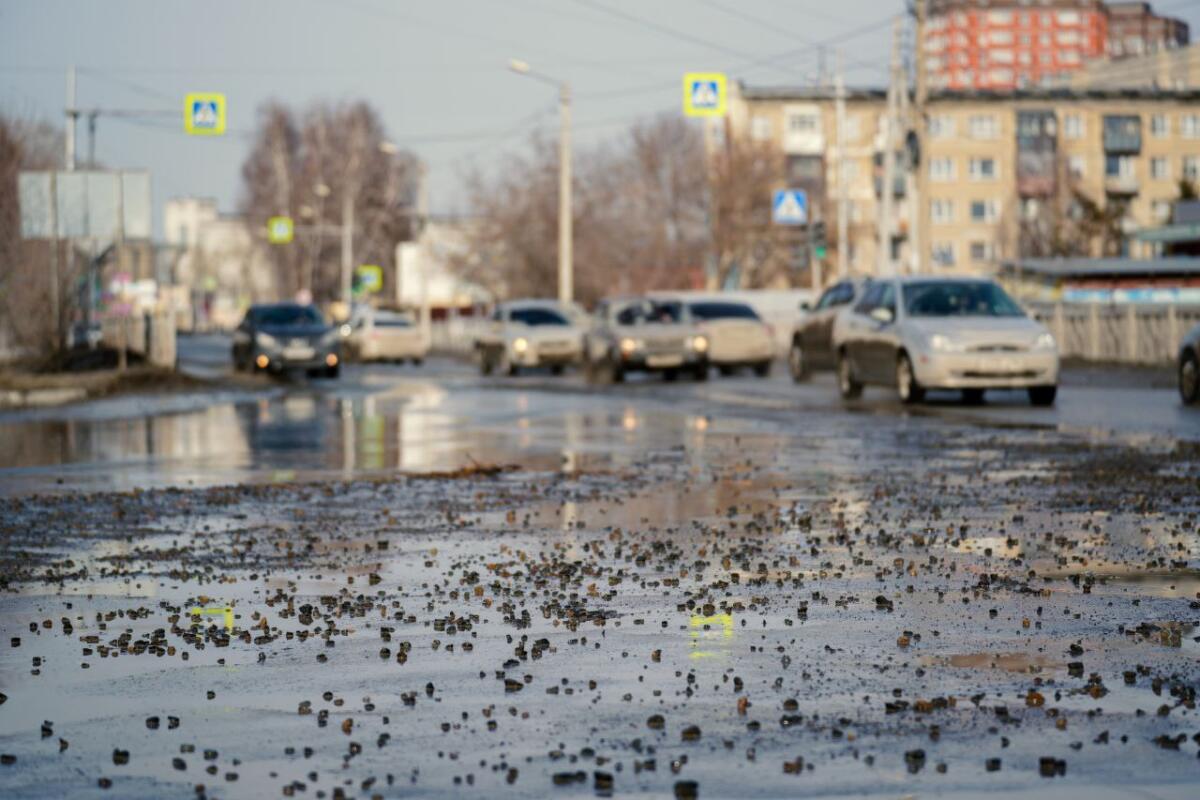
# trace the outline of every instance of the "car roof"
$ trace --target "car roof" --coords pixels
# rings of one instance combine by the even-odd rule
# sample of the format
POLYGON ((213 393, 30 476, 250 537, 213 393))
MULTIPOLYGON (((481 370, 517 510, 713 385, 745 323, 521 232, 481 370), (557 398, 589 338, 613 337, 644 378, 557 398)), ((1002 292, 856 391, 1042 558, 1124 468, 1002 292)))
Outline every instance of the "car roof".
POLYGON ((950 283, 978 283, 982 282, 995 283, 991 276, 959 274, 911 274, 879 279, 875 280, 896 280, 902 285, 932 281, 950 283))
POLYGON ((520 308, 546 308, 562 311, 564 306, 558 301, 549 299, 519 299, 503 302, 498 307, 510 310, 520 308))

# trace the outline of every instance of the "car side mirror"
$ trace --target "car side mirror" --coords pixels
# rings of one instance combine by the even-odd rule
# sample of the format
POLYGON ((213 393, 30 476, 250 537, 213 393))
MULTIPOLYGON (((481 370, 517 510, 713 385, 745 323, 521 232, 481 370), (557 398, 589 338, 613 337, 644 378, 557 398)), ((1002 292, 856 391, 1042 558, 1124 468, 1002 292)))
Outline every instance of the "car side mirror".
POLYGON ((807 301, 802 301, 799 305, 799 311, 806 312, 811 310, 811 304, 807 301))
POLYGON ((876 307, 870 311, 870 317, 881 324, 891 324, 894 320, 894 313, 890 308, 884 307, 876 307))

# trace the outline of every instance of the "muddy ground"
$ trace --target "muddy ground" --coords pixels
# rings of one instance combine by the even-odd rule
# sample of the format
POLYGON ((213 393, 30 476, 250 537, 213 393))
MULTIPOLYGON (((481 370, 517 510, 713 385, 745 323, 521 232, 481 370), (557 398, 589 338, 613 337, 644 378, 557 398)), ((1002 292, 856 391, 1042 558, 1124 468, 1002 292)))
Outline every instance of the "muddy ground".
POLYGON ((7 797, 677 797, 916 796, 1194 797, 1200 794, 1200 629, 1200 446, 1172 437, 1107 437, 1015 425, 993 427, 940 418, 844 414, 817 429, 786 413, 697 414, 665 404, 633 413, 602 406, 580 423, 585 441, 623 456, 504 461, 457 457, 458 471, 317 482, 14 496, 0 501, 0 795, 7 797))

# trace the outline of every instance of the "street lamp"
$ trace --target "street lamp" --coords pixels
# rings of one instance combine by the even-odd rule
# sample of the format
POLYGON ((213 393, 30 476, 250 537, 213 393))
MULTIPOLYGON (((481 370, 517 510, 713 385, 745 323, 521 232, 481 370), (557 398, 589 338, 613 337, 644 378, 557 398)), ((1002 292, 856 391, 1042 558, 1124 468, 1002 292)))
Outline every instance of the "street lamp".
POLYGON ((534 71, 527 62, 517 59, 510 59, 508 68, 515 73, 558 86, 560 121, 559 164, 559 194, 558 291, 560 302, 567 304, 573 301, 573 253, 571 154, 570 125, 570 88, 568 83, 534 71))

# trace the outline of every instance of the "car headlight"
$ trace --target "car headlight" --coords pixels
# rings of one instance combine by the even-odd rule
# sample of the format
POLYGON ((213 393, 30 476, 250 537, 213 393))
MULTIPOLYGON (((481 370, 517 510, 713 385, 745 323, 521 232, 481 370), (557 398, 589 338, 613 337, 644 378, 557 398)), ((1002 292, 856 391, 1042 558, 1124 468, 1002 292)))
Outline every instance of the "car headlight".
POLYGON ((348 337, 352 334, 353 330, 352 326, 348 323, 344 323, 337 329, 340 336, 344 338, 348 337))
POLYGON ((628 355, 636 351, 639 347, 638 341, 632 338, 622 338, 619 344, 620 349, 623 354, 628 355))
POLYGON ((278 347, 278 342, 272 335, 263 332, 259 332, 256 337, 257 343, 259 346, 271 348, 278 347))
POLYGON ((529 343, 524 337, 518 337, 513 341, 512 346, 514 353, 519 354, 523 354, 529 349, 529 343))
POLYGON ((699 353, 707 352, 709 343, 707 338, 703 336, 692 336, 689 341, 689 346, 692 351, 699 353))
POLYGON ((1033 350, 1044 351, 1052 351, 1057 349, 1057 343, 1054 336, 1048 332, 1044 332, 1038 336, 1033 345, 1033 350))
POLYGON ((939 352, 961 352, 966 349, 962 343, 954 341, 945 335, 939 334, 932 334, 928 340, 930 349, 939 352))

